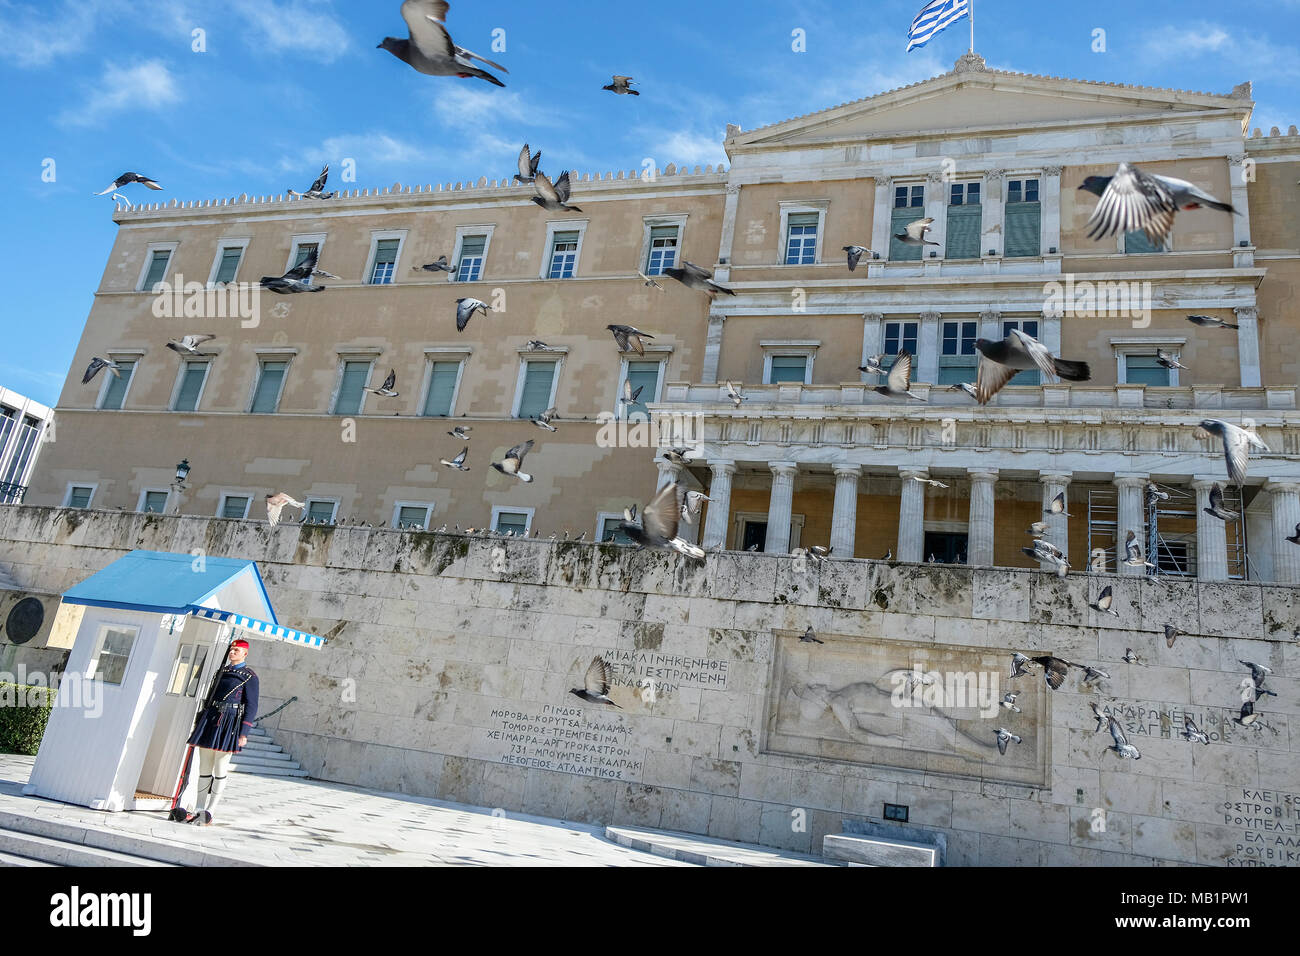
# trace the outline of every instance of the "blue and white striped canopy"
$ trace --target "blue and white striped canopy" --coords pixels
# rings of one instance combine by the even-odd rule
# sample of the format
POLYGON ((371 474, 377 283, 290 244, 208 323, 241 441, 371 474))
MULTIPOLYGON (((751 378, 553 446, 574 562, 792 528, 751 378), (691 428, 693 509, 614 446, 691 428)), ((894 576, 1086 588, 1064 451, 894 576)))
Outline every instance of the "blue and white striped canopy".
POLYGON ((325 642, 323 637, 231 612, 194 606, 191 610, 194 616, 221 622, 262 637, 298 644, 315 649, 323 648, 325 642))

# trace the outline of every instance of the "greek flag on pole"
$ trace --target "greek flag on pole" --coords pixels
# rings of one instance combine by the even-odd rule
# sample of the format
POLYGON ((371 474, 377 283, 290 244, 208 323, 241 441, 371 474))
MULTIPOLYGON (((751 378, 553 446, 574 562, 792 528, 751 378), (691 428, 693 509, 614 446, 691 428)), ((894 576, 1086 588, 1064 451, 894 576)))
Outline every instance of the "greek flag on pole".
POLYGON ((915 18, 909 31, 909 43, 907 51, 923 46, 935 35, 960 18, 969 15, 969 0, 931 0, 915 18))

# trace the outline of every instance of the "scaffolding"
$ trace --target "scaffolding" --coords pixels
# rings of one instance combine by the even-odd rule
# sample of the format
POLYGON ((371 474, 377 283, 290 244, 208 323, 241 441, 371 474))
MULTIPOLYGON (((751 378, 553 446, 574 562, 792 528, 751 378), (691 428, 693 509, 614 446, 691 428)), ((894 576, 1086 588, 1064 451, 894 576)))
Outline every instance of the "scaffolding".
MULTIPOLYGON (((1088 554, 1100 549, 1105 553, 1106 571, 1117 572, 1123 557, 1124 540, 1128 530, 1135 530, 1143 542, 1147 560, 1157 567, 1147 569, 1148 574, 1196 578, 1197 570, 1197 499, 1194 491, 1176 486, 1152 483, 1164 497, 1144 491, 1144 528, 1118 529, 1118 492, 1113 489, 1094 489, 1088 491, 1088 554)), ((1238 512, 1241 517, 1225 524, 1228 579, 1244 580, 1247 576, 1247 549, 1243 499, 1240 489, 1227 484, 1223 489, 1224 508, 1238 512)))

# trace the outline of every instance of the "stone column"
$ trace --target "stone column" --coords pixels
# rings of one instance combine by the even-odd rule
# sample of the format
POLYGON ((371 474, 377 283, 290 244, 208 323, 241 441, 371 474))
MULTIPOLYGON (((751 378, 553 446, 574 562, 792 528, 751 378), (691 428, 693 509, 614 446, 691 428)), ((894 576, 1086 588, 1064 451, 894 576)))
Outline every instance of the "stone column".
POLYGON ((971 481, 969 505, 969 518, 967 560, 969 566, 992 566, 994 562, 995 490, 998 473, 996 469, 973 469, 968 469, 971 481))
POLYGON ((728 460, 710 460, 708 463, 713 474, 709 490, 711 501, 705 504, 707 511, 703 534, 702 547, 709 549, 725 546, 730 516, 730 501, 733 476, 736 470, 736 462, 728 460))
POLYGON ((929 478, 927 470, 901 470, 900 475, 901 483, 898 545, 896 551, 897 560, 916 563, 923 562, 925 507, 925 493, 926 485, 913 479, 917 477, 929 478))
POLYGON ((792 502, 795 476, 797 472, 797 463, 783 461, 768 463, 773 475, 769 508, 767 529, 764 549, 765 553, 788 554, 790 550, 790 530, 792 515, 792 502))
POLYGON ((1233 228, 1233 247, 1239 249, 1242 241, 1252 242, 1251 238, 1248 195, 1248 183, 1254 179, 1253 165, 1247 165, 1245 155, 1229 156, 1230 170, 1230 187, 1231 195, 1230 202, 1239 214, 1231 216, 1233 228))
POLYGON ((914 357, 913 370, 913 381, 934 384, 938 383, 939 357, 939 327, 941 314, 937 312, 921 312, 919 318, 917 353, 914 357))
POLYGON ((985 172, 983 178, 981 208, 981 243, 979 251, 980 258, 985 256, 990 248, 994 249, 1000 254, 1005 253, 1004 224, 1004 170, 993 169, 985 172))
MULTIPOLYGON (((871 241, 871 249, 881 256, 881 261, 888 261, 890 246, 890 229, 893 201, 892 177, 884 176, 875 178, 875 187, 871 241)), ((859 269, 864 264, 860 262, 859 269)))
POLYGON ((706 335, 706 344, 701 375, 701 384, 712 384, 717 383, 724 324, 727 316, 717 313, 710 313, 708 320, 706 335))
POLYGON ((1237 344, 1239 355, 1240 383, 1242 387, 1261 387, 1261 381, 1258 323, 1258 311, 1255 306, 1234 308, 1239 328, 1237 335, 1237 344))
MULTIPOLYGON (((1197 551, 1197 576, 1199 580, 1222 581, 1228 578, 1225 522, 1205 512, 1209 504, 1210 491, 1217 478, 1206 476, 1195 476, 1191 486, 1196 491, 1197 551)), ((1157 558, 1148 556, 1148 560, 1156 563, 1157 558)))
POLYGON ((660 490, 668 484, 679 480, 682 472, 682 466, 659 458, 656 462, 658 469, 658 476, 656 488, 656 492, 660 490))
POLYGON ((741 188, 741 184, 728 182, 725 186, 724 215, 718 257, 719 264, 725 263, 730 267, 734 241, 734 237, 739 195, 741 188))
POLYGON ((938 249, 928 246, 921 246, 921 261, 928 261, 932 252, 937 252, 936 259, 943 259, 946 255, 946 215, 949 196, 949 184, 945 182, 943 172, 932 172, 927 174, 925 193, 925 216, 934 220, 926 236, 929 240, 941 244, 938 249))
MULTIPOLYGON (((862 352, 860 365, 865 366, 872 355, 880 353, 883 347, 882 328, 884 316, 881 312, 864 313, 862 352)), ((880 375, 870 375, 866 373, 859 373, 863 382, 878 383, 883 382, 884 377, 880 375)))
POLYGON ((1300 483, 1295 479, 1271 479, 1263 487, 1269 493, 1272 506, 1273 559, 1273 580, 1278 583, 1289 584, 1300 584, 1300 547, 1286 539, 1297 534, 1296 527, 1300 522, 1300 483))
POLYGON ((1001 313, 997 310, 988 309, 981 311, 978 324, 979 337, 995 342, 1001 342, 1005 337, 1002 331, 1001 313))
POLYGON ((830 541, 832 557, 846 559, 854 557, 858 490, 859 481, 862 471, 861 464, 836 464, 834 470, 836 480, 830 541))
MULTIPOLYGON (((1047 348, 1052 355, 1061 356, 1062 315, 1059 311, 1044 309, 1041 315, 1038 340, 1047 348)), ((1040 376, 1043 384, 1061 383, 1063 380, 1054 377, 1040 376)))
MULTIPOLYGON (((1063 515, 1054 515, 1043 514, 1042 519, 1048 526, 1048 531, 1044 538, 1059 548, 1069 558, 1068 524, 1068 518, 1063 515)), ((1040 475, 1040 483, 1044 486, 1043 499, 1043 509, 1045 510, 1056 495, 1066 491, 1071 480, 1069 475, 1044 473, 1040 475)), ((1041 567, 1045 570, 1055 570, 1055 565, 1041 561, 1041 567)), ((1068 495, 1065 510, 1069 511, 1068 495)))
POLYGON ((1118 473, 1114 477, 1114 483, 1117 489, 1118 505, 1116 536, 1116 565, 1118 574, 1144 576, 1146 568, 1125 566, 1125 544, 1128 530, 1134 531, 1142 543, 1145 554, 1146 545, 1145 522, 1145 488, 1150 479, 1147 475, 1118 473))
POLYGON ((1060 231, 1061 221, 1061 166, 1044 166, 1043 171, 1043 179, 1040 185, 1041 237, 1040 253, 1047 256, 1051 248, 1056 248, 1059 254, 1061 247, 1060 231))

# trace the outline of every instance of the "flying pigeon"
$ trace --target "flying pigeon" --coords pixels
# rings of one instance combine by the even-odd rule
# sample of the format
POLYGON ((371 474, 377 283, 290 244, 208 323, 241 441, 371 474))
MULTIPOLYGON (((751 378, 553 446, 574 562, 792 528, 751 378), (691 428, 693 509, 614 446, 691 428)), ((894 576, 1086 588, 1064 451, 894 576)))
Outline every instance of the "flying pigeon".
POLYGON ((809 548, 807 552, 809 557, 811 557, 818 566, 829 557, 833 550, 833 547, 824 547, 814 545, 809 548))
POLYGON ((653 335, 639 330, 634 327, 625 325, 607 325, 607 329, 612 333, 619 348, 622 352, 634 351, 640 355, 644 355, 644 348, 643 339, 654 339, 653 335))
POLYGON ((160 191, 164 188, 155 181, 148 177, 134 172, 123 172, 109 187, 93 195, 99 196, 107 194, 132 183, 138 183, 152 190, 160 191))
POLYGON ((1137 540, 1135 532, 1131 530, 1127 532, 1125 548, 1126 554, 1125 565, 1135 567, 1157 567, 1143 558, 1142 546, 1137 540))
POLYGON ((1121 726, 1116 718, 1112 715, 1108 718, 1110 732, 1114 740, 1114 745, 1106 749, 1115 751, 1121 758, 1141 759, 1141 755, 1139 750, 1128 742, 1121 726))
POLYGON ((540 340, 531 340, 526 343, 526 348, 530 351, 553 351, 554 349, 546 343, 540 340))
POLYGON ((1268 674, 1273 673, 1269 667, 1251 662, 1239 660, 1239 663, 1250 669, 1252 679, 1256 688, 1261 689, 1268 674))
POLYGON ((1200 422, 1194 433, 1196 438, 1207 439, 1211 436, 1218 436, 1223 444, 1229 480, 1240 487, 1245 482, 1250 446, 1266 452, 1272 451, 1268 445, 1251 432, 1225 421, 1216 419, 1207 419, 1200 422))
POLYGON ((924 238, 924 234, 929 231, 934 218, 923 218, 909 223, 904 227, 905 231, 894 236, 901 243, 914 246, 927 245, 939 246, 940 244, 924 238))
POLYGON ((405 0, 399 10, 408 27, 409 39, 385 37, 378 47, 386 50, 421 73, 433 76, 479 77, 499 87, 506 85, 490 73, 473 65, 471 61, 476 60, 508 74, 507 68, 454 44, 446 29, 445 20, 450 4, 444 0, 405 0))
POLYGON ((886 374, 887 370, 882 367, 881 363, 885 357, 884 353, 868 357, 867 364, 858 368, 858 371, 869 374, 886 374))
POLYGON ((824 644, 824 641, 817 638, 811 625, 810 624, 804 634, 799 638, 800 642, 824 644))
POLYGON ((997 730, 997 744, 1000 754, 1005 754, 1009 742, 1013 741, 1017 744, 1022 743, 1022 737, 1011 733, 1002 727, 997 730))
POLYGON ((555 407, 550 407, 539 414, 532 422, 539 427, 553 432, 557 431, 556 426, 552 425, 551 421, 557 417, 557 411, 555 407))
POLYGON ((1083 679, 1083 683, 1093 683, 1102 680, 1109 680, 1112 676, 1103 670, 1092 665, 1082 665, 1085 672, 1083 679))
POLYGON ((1095 603, 1090 602, 1089 607, 1101 613, 1108 613, 1118 617, 1120 616, 1118 612, 1112 608, 1113 600, 1112 586, 1108 585, 1102 589, 1095 603))
POLYGON ((1105 573, 1106 569, 1106 559, 1105 550, 1100 548, 1092 549, 1089 567, 1090 572, 1097 573, 1105 573))
POLYGON ((530 148, 528 144, 524 144, 518 157, 518 172, 514 175, 512 180, 527 184, 534 182, 539 170, 540 159, 542 154, 540 150, 530 157, 530 148))
POLYGON ((1287 541, 1300 546, 1300 524, 1297 524, 1293 535, 1286 538, 1287 541))
POLYGON ((638 96, 641 94, 636 90, 632 89, 633 78, 629 76, 613 75, 611 84, 603 86, 602 90, 610 91, 620 95, 631 95, 638 96))
POLYGON ((1066 360, 1052 356, 1048 349, 1031 336, 1018 329, 1012 329, 1004 340, 997 342, 979 338, 975 344, 979 357, 976 386, 977 400, 984 405, 1005 386, 1018 371, 1037 368, 1046 376, 1053 376, 1070 381, 1086 381, 1090 379, 1090 368, 1086 362, 1066 360))
POLYGON ((1044 509, 1043 513, 1051 515, 1062 515, 1066 517, 1074 517, 1064 509, 1066 509, 1065 492, 1060 492, 1053 498, 1048 507, 1044 509))
POLYGON ((634 503, 624 509, 624 519, 629 522, 637 522, 638 506, 634 503))
POLYGON ((891 398, 900 398, 909 397, 923 402, 927 400, 915 394, 910 391, 912 367, 912 356, 906 349, 898 354, 888 373, 885 385, 874 386, 874 391, 891 398))
POLYGON ((1028 665, 1032 663, 1031 659, 1027 656, 1019 652, 1013 652, 1011 678, 1015 678, 1025 674, 1029 673, 1028 665))
POLYGON ((654 278, 646 275, 638 270, 637 275, 643 282, 646 287, 652 287, 657 289, 662 292, 666 292, 666 289, 654 278))
POLYGON ((550 211, 582 211, 580 207, 568 205, 571 189, 569 171, 564 171, 553 183, 545 174, 539 171, 536 175, 533 184, 538 195, 530 198, 532 202, 550 211))
POLYGON ((179 342, 169 341, 166 347, 181 354, 188 355, 202 355, 198 350, 198 346, 215 338, 215 334, 186 334, 179 342))
POLYGON ((625 378, 623 385, 623 393, 620 399, 622 403, 629 406, 636 403, 645 386, 643 385, 639 386, 633 391, 630 379, 625 378))
POLYGON ((93 357, 84 374, 82 385, 89 383, 101 369, 108 368, 115 378, 121 378, 121 372, 120 367, 116 362, 98 357, 93 357))
POLYGON ((1052 543, 1043 539, 1035 539, 1032 548, 1021 548, 1022 552, 1038 561, 1050 563, 1056 566, 1056 574, 1060 577, 1065 577, 1069 566, 1068 561, 1062 551, 1052 543))
POLYGON ((1199 326, 1209 328, 1221 328, 1235 330, 1239 330, 1239 325, 1229 323, 1223 320, 1210 316, 1198 314, 1189 314, 1185 316, 1187 320, 1199 326))
POLYGON ((319 253, 319 249, 312 249, 302 262, 290 269, 281 277, 262 276, 260 285, 277 294, 289 294, 324 291, 324 286, 312 285, 311 280, 314 275, 338 280, 338 276, 317 268, 319 253))
POLYGON ((584 674, 584 687, 571 689, 570 693, 592 703, 604 703, 622 709, 608 695, 612 673, 612 666, 601 657, 597 656, 592 661, 584 674))
POLYGON ((452 273, 453 269, 449 264, 447 256, 444 254, 433 262, 417 266, 413 266, 413 270, 420 271, 452 273))
POLYGON ((739 386, 734 385, 729 379, 726 383, 727 396, 733 403, 736 408, 739 408, 740 404, 748 398, 741 393, 739 386))
POLYGON ((620 522, 620 528, 635 543, 644 547, 659 548, 670 548, 697 560, 704 560, 705 554, 703 550, 679 538, 677 534, 681 512, 685 498, 685 490, 674 481, 663 487, 642 511, 642 524, 620 522))
POLYGON ((1045 680, 1048 686, 1054 690, 1059 689, 1070 667, 1083 667, 1083 665, 1076 664, 1065 659, 1047 655, 1030 658, 1034 662, 1043 666, 1045 680))
POLYGON ((974 383, 960 382, 949 386, 948 390, 953 391, 961 391, 978 401, 978 392, 974 383))
POLYGON ((1254 713, 1254 703, 1251 701, 1244 701, 1240 713, 1239 717, 1233 717, 1233 721, 1242 726, 1251 726, 1257 722, 1259 715, 1254 713))
POLYGON ((936 479, 915 475, 910 479, 926 485, 945 489, 950 486, 936 479))
POLYGON ((842 248, 846 252, 848 269, 854 271, 859 261, 864 254, 873 256, 875 254, 868 248, 857 245, 850 245, 842 248))
POLYGON ((1144 665, 1145 661, 1130 648, 1126 648, 1126 652, 1122 659, 1126 662, 1132 665, 1144 665))
POLYGON ((723 293, 735 296, 735 292, 712 281, 712 273, 683 259, 681 267, 665 267, 661 273, 677 280, 689 288, 706 292, 711 298, 719 293, 723 293))
POLYGON ((513 476, 526 483, 533 482, 533 476, 520 471, 523 459, 533 446, 535 442, 530 439, 524 443, 513 447, 506 454, 502 462, 491 462, 492 467, 503 474, 513 476))
POLYGON ((390 371, 383 383, 379 388, 375 388, 368 386, 363 386, 363 391, 368 391, 383 397, 398 397, 399 393, 395 390, 396 378, 395 369, 390 371))
POLYGON ((1026 533, 1036 537, 1041 537, 1047 533, 1049 529, 1046 523, 1040 520, 1032 522, 1026 533))
POLYGON ((680 448, 669 448, 663 451, 664 460, 677 465, 684 465, 689 464, 689 456, 690 449, 682 447, 680 448))
POLYGON ((1111 716, 1108 709, 1104 709, 1095 701, 1090 701, 1089 705, 1097 721, 1097 726, 1094 732, 1099 732, 1106 727, 1111 716))
POLYGON ((451 468, 462 471, 467 471, 471 469, 465 463, 468 451, 468 447, 464 447, 457 456, 451 460, 441 459, 440 463, 451 468))
POLYGON ((1175 355, 1162 349, 1157 349, 1156 360, 1158 364, 1168 369, 1182 369, 1186 370, 1188 367, 1180 363, 1175 355))
POLYGON ((266 494, 266 505, 269 525, 273 528, 277 526, 285 506, 292 506, 300 509, 305 507, 304 503, 296 500, 284 493, 266 494))
POLYGON ((1204 207, 1235 213, 1233 206, 1216 199, 1185 180, 1146 173, 1129 163, 1121 163, 1113 177, 1088 176, 1078 188, 1098 195, 1100 199, 1086 226, 1089 238, 1098 239, 1123 231, 1142 230, 1154 245, 1162 245, 1172 229, 1176 212, 1204 207))
POLYGON ((1209 507, 1203 508, 1204 512, 1226 522, 1239 518, 1239 513, 1224 508, 1222 489, 1217 482, 1212 485, 1209 495, 1209 507))
POLYGON ((695 518, 699 516, 704 501, 712 501, 712 499, 701 492, 693 491, 688 491, 685 496, 681 512, 681 518, 689 524, 693 524, 695 518))
POLYGON ((325 193, 323 190, 328 179, 329 165, 327 164, 309 189, 304 194, 291 189, 286 190, 288 194, 295 197, 306 199, 326 200, 337 196, 336 192, 325 193))
POLYGON ((469 441, 468 433, 472 430, 472 426, 456 425, 447 434, 451 437, 457 438, 465 441, 469 441))
POLYGON ((1000 706, 1015 713, 1021 713, 1021 708, 1014 703, 1021 692, 1009 692, 1005 694, 1000 702, 1000 706))
POLYGON ((463 332, 475 312, 481 310, 484 315, 493 310, 488 304, 474 298, 466 298, 457 299, 456 320, 457 332, 463 332))
POLYGON ((1210 741, 1208 733, 1201 731, 1190 717, 1186 717, 1184 730, 1181 735, 1190 742, 1199 742, 1209 746, 1210 741))
POLYGON ((1148 500, 1168 500, 1170 496, 1168 492, 1163 491, 1153 482, 1148 482, 1146 489, 1146 493, 1148 500))
POLYGON ((1189 636, 1190 632, 1181 629, 1171 624, 1164 624, 1164 631, 1167 647, 1172 648, 1176 640, 1180 636, 1189 636))

